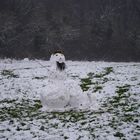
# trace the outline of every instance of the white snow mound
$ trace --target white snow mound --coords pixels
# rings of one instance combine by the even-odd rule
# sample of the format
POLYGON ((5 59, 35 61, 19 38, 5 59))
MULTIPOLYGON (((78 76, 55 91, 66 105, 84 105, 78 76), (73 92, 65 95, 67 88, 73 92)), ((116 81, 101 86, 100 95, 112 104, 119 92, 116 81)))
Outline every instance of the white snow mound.
POLYGON ((51 57, 50 61, 51 67, 49 72, 49 76, 47 80, 46 80, 44 84, 47 85, 41 92, 40 95, 41 99, 40 97, 43 106, 42 110, 53 111, 64 111, 73 109, 76 110, 82 110, 97 109, 97 106, 94 99, 92 98, 96 98, 90 95, 92 94, 89 93, 83 92, 77 82, 76 82, 72 79, 69 78, 67 74, 66 69, 61 71, 61 70, 58 69, 56 64, 55 62, 65 63, 65 58, 63 54, 58 54, 57 52, 57 56, 53 55, 51 57))

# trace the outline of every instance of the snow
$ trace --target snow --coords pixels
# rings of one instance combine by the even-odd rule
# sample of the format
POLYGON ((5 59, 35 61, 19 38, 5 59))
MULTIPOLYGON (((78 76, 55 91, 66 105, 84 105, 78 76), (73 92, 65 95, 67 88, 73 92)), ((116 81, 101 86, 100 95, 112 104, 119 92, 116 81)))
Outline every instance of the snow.
POLYGON ((57 54, 52 54, 50 60, 50 67, 48 72, 49 74, 48 78, 45 82, 47 83, 43 84, 48 86, 46 87, 44 87, 40 94, 43 107, 42 111, 62 111, 75 110, 83 110, 88 109, 88 110, 94 107, 94 109, 97 109, 97 104, 95 108, 95 100, 94 101, 94 106, 92 101, 93 97, 92 94, 89 92, 84 94, 79 84, 66 73, 68 73, 65 64, 66 66, 65 56, 61 53, 55 53, 57 54))
MULTIPOLYGON (((28 140, 32 139, 36 140, 39 139, 52 140, 59 139, 61 140, 66 139, 73 140, 77 139, 84 140, 88 140, 97 139, 102 140, 135 139, 139 139, 140 127, 140 63, 130 63, 98 62, 66 61, 67 68, 66 70, 67 80, 64 80, 68 86, 71 82, 71 88, 78 92, 83 89, 75 89, 73 85, 83 86, 86 90, 81 93, 86 94, 90 93, 94 97, 92 98, 93 104, 98 102, 98 108, 95 110, 66 110, 51 112, 41 110, 40 93, 48 89, 48 85, 50 74, 51 63, 49 61, 35 60, 29 60, 27 59, 18 61, 9 59, 0 60, 0 139, 5 140, 5 139, 18 140, 26 139, 28 140)), ((52 90, 56 88, 49 85, 52 90)))

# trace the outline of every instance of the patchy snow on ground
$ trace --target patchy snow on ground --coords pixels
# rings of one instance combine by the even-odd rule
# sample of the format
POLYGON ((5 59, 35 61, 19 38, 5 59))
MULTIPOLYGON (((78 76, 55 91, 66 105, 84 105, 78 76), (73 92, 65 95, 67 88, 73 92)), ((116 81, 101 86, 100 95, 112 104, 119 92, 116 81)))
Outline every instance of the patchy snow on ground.
POLYGON ((93 95, 93 102, 98 103, 98 108, 95 106, 94 110, 67 110, 48 112, 50 111, 42 111, 42 107, 40 99, 40 93, 46 89, 48 85, 49 71, 51 64, 49 61, 35 60, 31 60, 25 59, 20 61, 7 59, 5 59, 0 61, 0 139, 5 140, 32 140, 30 139, 39 140, 62 140, 66 139, 71 140, 117 140, 122 139, 131 140, 133 139, 138 140, 140 136, 140 63, 131 63, 97 62, 89 62, 67 61, 66 62, 67 67, 66 72, 68 80, 72 80, 80 86, 84 95, 89 93, 93 95))

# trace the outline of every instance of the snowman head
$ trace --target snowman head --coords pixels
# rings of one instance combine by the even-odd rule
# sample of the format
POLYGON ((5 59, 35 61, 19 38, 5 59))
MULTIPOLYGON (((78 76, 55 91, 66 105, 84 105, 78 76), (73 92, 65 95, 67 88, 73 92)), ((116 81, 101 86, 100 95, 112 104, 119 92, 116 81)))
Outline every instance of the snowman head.
POLYGON ((65 58, 64 54, 63 54, 60 52, 55 52, 55 53, 51 55, 50 61, 54 63, 56 67, 57 70, 61 71, 65 70, 65 66, 66 68, 65 63, 65 58))

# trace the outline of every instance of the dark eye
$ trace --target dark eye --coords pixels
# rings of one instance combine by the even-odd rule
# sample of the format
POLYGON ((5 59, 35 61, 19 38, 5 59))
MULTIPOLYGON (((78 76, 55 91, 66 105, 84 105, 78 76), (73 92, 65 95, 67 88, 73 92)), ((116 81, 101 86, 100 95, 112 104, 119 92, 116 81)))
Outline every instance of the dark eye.
POLYGON ((58 56, 58 54, 55 55, 58 56))

